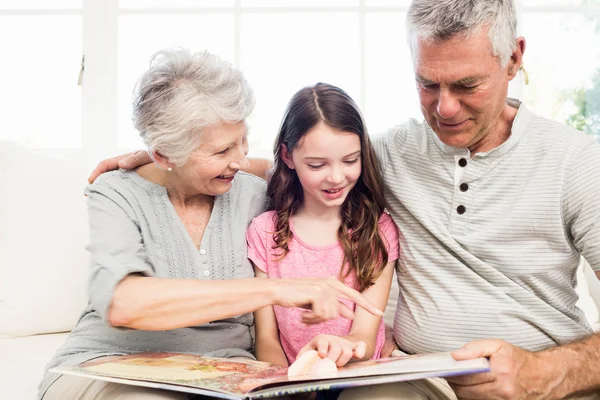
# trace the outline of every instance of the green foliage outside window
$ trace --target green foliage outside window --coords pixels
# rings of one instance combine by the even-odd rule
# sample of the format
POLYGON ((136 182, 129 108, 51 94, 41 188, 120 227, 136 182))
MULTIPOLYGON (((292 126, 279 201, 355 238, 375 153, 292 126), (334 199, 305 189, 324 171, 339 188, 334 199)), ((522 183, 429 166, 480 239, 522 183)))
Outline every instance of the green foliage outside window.
MULTIPOLYGON (((561 100, 571 102, 576 110, 566 118, 565 123, 577 129, 600 138, 600 66, 595 71, 592 77, 592 86, 588 89, 580 88, 563 91, 563 95, 561 100)), ((587 18, 596 22, 595 32, 598 36, 600 41, 600 16, 589 16, 587 18)), ((599 0, 586 0, 583 4, 591 5, 598 4, 599 0)))
POLYGON ((592 79, 593 85, 590 89, 585 89, 581 88, 564 92, 564 100, 571 101, 577 110, 568 116, 565 122, 571 126, 586 133, 600 136, 600 67, 595 72, 592 79))

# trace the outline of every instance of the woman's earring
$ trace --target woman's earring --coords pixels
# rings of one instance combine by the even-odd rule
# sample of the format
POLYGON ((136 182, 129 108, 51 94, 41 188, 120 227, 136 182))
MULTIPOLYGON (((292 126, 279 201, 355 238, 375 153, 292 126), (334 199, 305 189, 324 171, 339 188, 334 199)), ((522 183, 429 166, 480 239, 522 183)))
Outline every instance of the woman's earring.
POLYGON ((170 168, 169 166, 167 169, 168 172, 171 172, 172 170, 171 166, 170 168))

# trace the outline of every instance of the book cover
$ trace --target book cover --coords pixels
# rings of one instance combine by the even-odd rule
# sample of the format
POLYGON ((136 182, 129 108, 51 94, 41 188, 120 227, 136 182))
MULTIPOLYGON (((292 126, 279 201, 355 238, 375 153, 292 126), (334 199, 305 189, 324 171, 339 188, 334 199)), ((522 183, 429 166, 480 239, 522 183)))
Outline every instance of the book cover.
POLYGON ((352 363, 340 368, 337 372, 324 375, 305 375, 288 379, 286 368, 267 363, 244 359, 229 359, 202 357, 188 354, 170 353, 139 353, 125 356, 103 357, 73 366, 63 366, 52 369, 51 372, 85 377, 119 383, 185 392, 226 399, 255 399, 282 396, 287 394, 354 387, 453 375, 461 375, 489 371, 489 364, 486 358, 463 361, 454 361, 448 352, 386 358, 352 363))

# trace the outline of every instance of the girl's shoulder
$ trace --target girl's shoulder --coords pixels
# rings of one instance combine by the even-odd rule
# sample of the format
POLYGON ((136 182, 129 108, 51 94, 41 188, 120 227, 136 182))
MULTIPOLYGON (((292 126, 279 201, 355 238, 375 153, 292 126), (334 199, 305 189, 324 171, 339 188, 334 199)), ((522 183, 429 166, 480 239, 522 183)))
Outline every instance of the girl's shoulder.
POLYGON ((386 246, 388 250, 390 259, 392 261, 398 259, 398 248, 399 244, 398 240, 399 236, 398 228, 392 218, 388 213, 384 211, 381 216, 379 220, 379 232, 381 236, 386 242, 386 246))
POLYGON ((264 212, 253 219, 251 224, 256 228, 265 229, 263 230, 272 231, 275 225, 275 218, 276 214, 274 210, 264 212))
POLYGON ((379 220, 379 229, 382 230, 393 229, 397 229, 395 223, 390 215, 387 211, 384 211, 380 217, 379 220))

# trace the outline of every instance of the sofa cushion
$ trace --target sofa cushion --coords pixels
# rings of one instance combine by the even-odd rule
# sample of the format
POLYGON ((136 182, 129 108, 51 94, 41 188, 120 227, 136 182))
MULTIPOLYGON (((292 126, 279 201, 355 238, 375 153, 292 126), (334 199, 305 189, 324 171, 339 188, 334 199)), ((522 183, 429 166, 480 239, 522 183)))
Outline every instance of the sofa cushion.
POLYGON ((15 399, 32 400, 37 399, 38 386, 42 379, 46 365, 52 357, 55 352, 66 340, 68 333, 40 335, 18 338, 0 339, 0 353, 5 360, 10 360, 10 362, 0 362, 0 399, 15 399))
POLYGON ((50 157, 26 149, 11 142, 0 140, 0 277, 0 337, 22 336, 34 334, 69 331, 87 303, 86 293, 88 257, 85 250, 88 239, 86 200, 83 193, 89 168, 72 159, 50 157))
POLYGON ((577 305, 584 313, 592 326, 596 331, 600 331, 600 282, 586 260, 582 258, 582 262, 577 273, 577 281, 578 279, 577 291, 579 298, 577 305))

